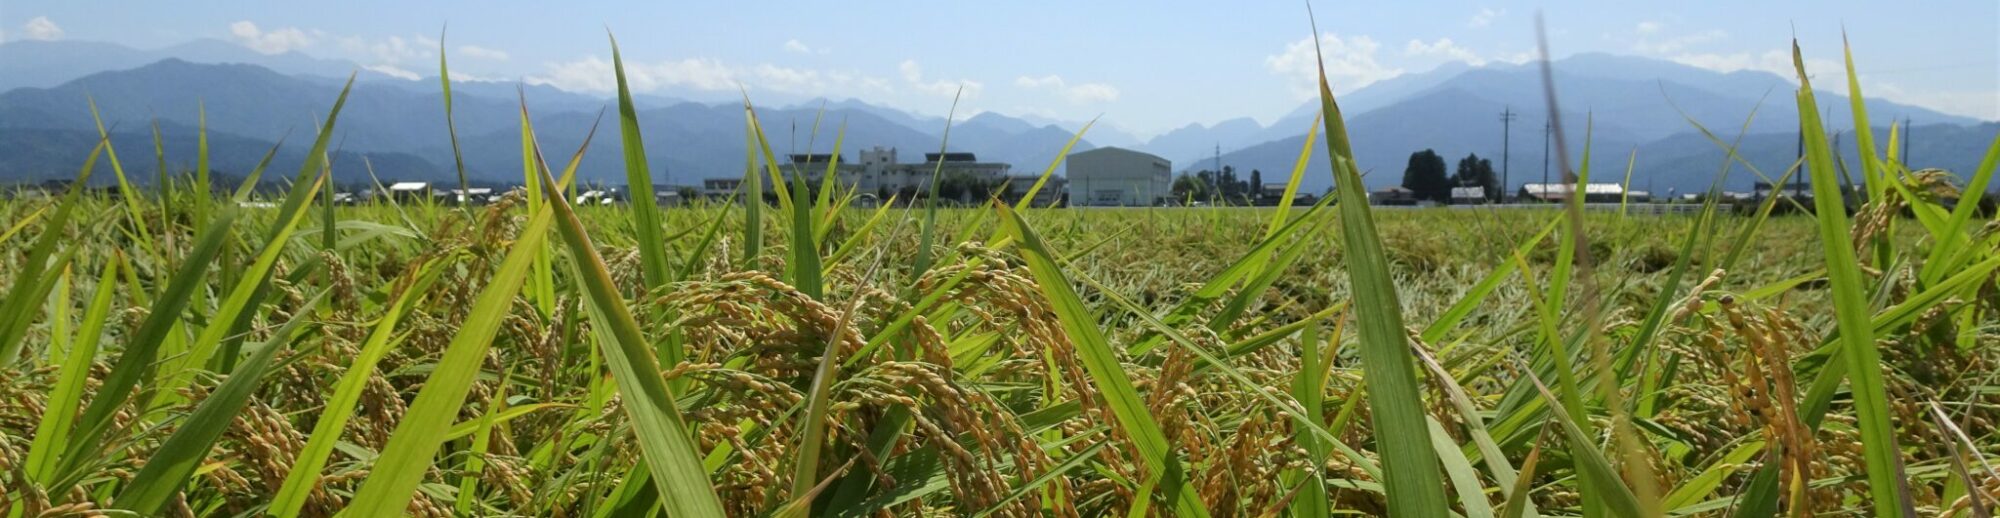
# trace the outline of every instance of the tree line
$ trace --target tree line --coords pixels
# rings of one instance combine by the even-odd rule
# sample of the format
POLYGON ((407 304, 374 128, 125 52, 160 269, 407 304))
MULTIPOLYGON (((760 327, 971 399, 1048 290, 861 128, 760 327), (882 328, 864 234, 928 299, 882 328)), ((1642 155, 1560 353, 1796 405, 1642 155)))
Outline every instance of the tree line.
POLYGON ((1502 200, 1503 191, 1490 161, 1471 153, 1458 161, 1455 172, 1447 175, 1445 160, 1432 149, 1415 152, 1410 156, 1401 184, 1419 201, 1434 201, 1438 203, 1450 203, 1452 199, 1452 189, 1459 187, 1478 187, 1485 200, 1495 202, 1502 200))
POLYGON ((1170 190, 1176 200, 1188 200, 1236 205, 1250 205, 1261 196, 1263 181, 1260 170, 1253 169, 1246 178, 1239 178, 1233 166, 1224 165, 1219 172, 1210 170, 1201 170, 1192 174, 1183 172, 1172 183, 1170 190))

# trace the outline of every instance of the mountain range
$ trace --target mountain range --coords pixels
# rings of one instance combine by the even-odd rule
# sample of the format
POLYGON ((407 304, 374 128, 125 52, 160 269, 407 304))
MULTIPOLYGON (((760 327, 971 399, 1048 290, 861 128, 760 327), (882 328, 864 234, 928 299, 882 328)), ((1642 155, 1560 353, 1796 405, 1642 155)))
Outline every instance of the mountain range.
MULTIPOLYGON (((149 52, 106 43, 16 41, 0 45, 0 182, 69 177, 95 142, 92 100, 131 170, 134 157, 148 150, 157 123, 169 163, 182 168, 192 163, 194 128, 206 117, 215 170, 240 174, 282 139, 275 168, 294 164, 350 72, 357 78, 337 125, 336 181, 359 182, 372 170, 382 180, 451 178, 451 153, 437 77, 406 80, 360 69, 352 63, 293 53, 266 55, 219 40, 201 40, 149 52)), ((1747 131, 1738 152, 1770 177, 1781 174, 1795 156, 1797 117, 1786 78, 1762 71, 1720 73, 1666 61, 1604 54, 1578 54, 1553 63, 1571 157, 1581 155, 1588 141, 1593 178, 1621 181, 1631 153, 1633 188, 1687 192, 1705 188, 1722 164, 1722 149, 1695 130, 1697 122, 1725 140, 1747 131)), ((1339 97, 1358 160, 1371 187, 1397 184, 1408 153, 1429 148, 1453 161, 1471 152, 1492 160, 1512 185, 1542 180, 1545 115, 1539 66, 1498 63, 1478 66, 1455 63, 1374 83, 1339 97), (1516 115, 1504 136, 1499 118, 1503 110, 1516 115)), ((624 183, 625 175, 609 98, 510 82, 454 81, 454 120, 470 178, 487 184, 519 180, 520 109, 524 98, 546 154, 567 157, 595 124, 604 124, 578 172, 585 181, 624 183)), ((1216 160, 1239 171, 1261 170, 1265 179, 1283 178, 1296 164, 1318 101, 1302 100, 1299 108, 1265 125, 1247 117, 1187 126, 1143 139, 1100 120, 1071 152, 1112 144, 1162 155, 1182 171, 1211 168, 1216 160)), ((908 162, 938 149, 947 121, 857 100, 786 99, 784 104, 758 105, 756 112, 775 153, 828 151, 837 137, 846 152, 877 146, 897 148, 908 162)), ((657 183, 695 184, 702 178, 740 176, 745 149, 743 105, 647 95, 634 100, 657 183)), ((983 112, 950 124, 949 149, 1014 164, 1017 173, 1039 173, 1085 121, 983 112)), ((1913 166, 1970 171, 2000 125, 1872 98, 1865 101, 1877 134, 1891 121, 1913 122, 1909 153, 1913 166)), ((1819 91, 1829 130, 1852 133, 1845 96, 1819 91)), ((1303 185, 1316 191, 1330 184, 1322 142, 1315 142, 1303 185)), ((1727 186, 1745 187, 1755 176, 1739 169, 1727 186)))

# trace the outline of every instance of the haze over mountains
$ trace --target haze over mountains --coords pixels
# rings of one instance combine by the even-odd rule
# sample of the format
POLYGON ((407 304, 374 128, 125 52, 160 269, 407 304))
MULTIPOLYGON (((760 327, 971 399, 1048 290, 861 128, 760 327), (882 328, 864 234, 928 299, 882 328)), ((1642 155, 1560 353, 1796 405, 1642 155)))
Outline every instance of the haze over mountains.
MULTIPOLYGON (((287 139, 273 167, 292 168, 354 64, 293 53, 267 55, 217 40, 202 40, 150 52, 105 43, 16 41, 0 48, 0 182, 70 177, 96 140, 88 99, 95 99, 129 172, 137 179, 152 177, 151 130, 158 123, 170 165, 191 166, 199 105, 206 110, 215 170, 241 175, 280 139, 287 139)), ((1719 73, 1666 61, 1602 54, 1581 54, 1556 61, 1556 81, 1572 155, 1581 155, 1588 127, 1593 177, 1618 181, 1635 149, 1633 187, 1685 192, 1706 188, 1723 161, 1721 149, 1694 130, 1690 118, 1728 140, 1748 126, 1740 154, 1769 176, 1779 175, 1793 160, 1797 116, 1788 80, 1766 72, 1719 73)), ((1341 97, 1357 156, 1371 187, 1396 184, 1409 153, 1429 147, 1452 161, 1474 152, 1507 170, 1510 186, 1542 179, 1544 120, 1540 74, 1534 65, 1455 63, 1371 84, 1341 97), (1506 164, 1502 160, 1502 110, 1516 113, 1506 164)), ((363 69, 339 121, 335 178, 342 182, 365 182, 370 167, 382 181, 454 178, 437 78, 404 79, 363 69)), ((525 96, 546 153, 566 155, 578 146, 610 99, 509 82, 454 81, 455 119, 470 177, 483 183, 512 183, 521 177, 518 97, 525 96)), ((1100 121, 1072 151, 1110 144, 1152 152, 1172 160, 1176 170, 1212 168, 1219 145, 1221 164, 1275 181, 1291 172, 1318 107, 1315 100, 1265 126, 1248 117, 1190 125, 1143 139, 1100 121)), ((878 146, 898 148, 909 161, 938 148, 946 121, 856 100, 752 99, 775 151, 827 151, 844 126, 844 152, 878 146)), ((641 96, 639 116, 657 182, 681 184, 741 175, 745 144, 741 103, 641 96)), ((1037 173, 1047 166, 1083 121, 985 112, 958 121, 950 128, 950 149, 1014 164, 1017 173, 1037 173)), ((1975 165, 2000 125, 1876 99, 1866 100, 1878 132, 1893 120, 1914 123, 1909 151, 1913 165, 1967 172, 1975 165)), ((614 121, 607 121, 578 173, 587 181, 624 183, 614 121)), ((1822 91, 1829 129, 1851 132, 1846 97, 1822 91)), ((1315 143, 1304 183, 1310 191, 1329 184, 1323 143, 1315 143)), ((1747 186, 1752 176, 1738 171, 1728 185, 1747 186)))

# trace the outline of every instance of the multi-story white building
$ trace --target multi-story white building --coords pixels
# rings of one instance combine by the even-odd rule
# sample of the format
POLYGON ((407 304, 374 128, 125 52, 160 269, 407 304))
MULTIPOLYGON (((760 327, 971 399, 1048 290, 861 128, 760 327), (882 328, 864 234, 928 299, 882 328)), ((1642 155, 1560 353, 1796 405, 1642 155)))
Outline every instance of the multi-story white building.
POLYGON ((1172 181, 1171 162, 1159 156, 1115 147, 1103 147, 1071 154, 1066 158, 1070 205, 1075 206, 1146 206, 1157 205, 1169 197, 1172 181))
MULTIPOLYGON (((835 156, 831 154, 791 154, 779 167, 780 173, 789 180, 795 174, 802 174, 813 184, 823 183, 830 162, 833 166, 834 182, 882 200, 895 196, 906 201, 928 192, 933 174, 947 182, 942 186, 952 186, 951 180, 959 178, 961 184, 977 184, 997 188, 1008 176, 1011 167, 1009 163, 979 161, 974 154, 965 152, 925 153, 923 163, 900 163, 896 149, 877 146, 859 151, 857 160, 850 163, 848 155, 835 156)), ((710 193, 736 189, 736 179, 714 178, 704 181, 704 191, 710 193)), ((974 195, 969 192, 961 192, 957 199, 969 202, 974 195)))

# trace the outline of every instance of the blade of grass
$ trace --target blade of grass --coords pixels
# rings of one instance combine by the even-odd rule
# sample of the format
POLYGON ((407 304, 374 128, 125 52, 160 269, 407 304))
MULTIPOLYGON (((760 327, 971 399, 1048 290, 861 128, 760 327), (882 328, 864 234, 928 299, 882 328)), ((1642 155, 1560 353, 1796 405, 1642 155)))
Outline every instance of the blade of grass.
POLYGON ((240 213, 236 207, 225 208, 180 263, 180 268, 170 277, 165 289, 159 293, 142 323, 124 342, 124 350, 99 385, 91 402, 78 421, 78 433, 71 439, 69 447, 57 462, 57 482, 50 484, 50 490, 67 490, 66 481, 72 481, 81 474, 77 472, 87 461, 101 458, 95 451, 106 446, 101 440, 114 425, 112 418, 130 399, 141 379, 152 376, 158 352, 171 330, 175 328, 193 292, 204 283, 203 279, 240 213))
MULTIPOLYGON (((1979 165, 1972 173, 1946 223, 1942 235, 1942 241, 1935 243, 1924 263, 1924 281, 1933 282, 1956 266, 1963 263, 1963 259, 1947 262, 1945 253, 1963 250, 1965 242, 1970 238, 1966 235, 1965 227, 1979 207, 1983 196, 1989 185, 1997 165, 2000 165, 2000 135, 1996 135, 1979 165)), ((1952 256, 1955 260, 1963 256, 1952 256)))
MULTIPOLYGON (((1003 205, 999 207, 1002 225, 1009 225, 1009 235, 1019 240, 1021 252, 1043 294, 1047 298, 1091 379, 1089 380, 1109 405, 1120 427, 1131 440, 1148 472, 1156 476, 1181 472, 1181 467, 1158 424, 1150 414, 1095 318, 1085 306, 1039 236, 1034 233, 1018 215, 1003 205)), ((1208 513, 1192 483, 1183 480, 1175 494, 1173 509, 1179 516, 1206 517, 1208 513)), ((1150 500, 1141 496, 1135 500, 1150 500)))
POLYGON ((1024 210, 1032 207, 1033 200, 1056 170, 1065 160, 1071 149, 1096 122, 1098 118, 1093 118, 1074 133, 1072 137, 1059 151, 1050 164, 1025 193, 1021 199, 1016 201, 1015 209, 1024 210))
POLYGON ((101 140, 85 161, 77 176, 36 239, 24 262, 19 264, 5 302, 0 302, 0 364, 11 365, 19 359, 27 330, 37 312, 33 309, 43 301, 31 295, 44 291, 40 284, 52 254, 67 232, 68 221, 77 209, 98 158, 107 148, 107 142, 101 140))
MULTIPOLYGON (((156 515, 180 492, 199 464, 210 452, 214 443, 232 424, 234 416, 243 409, 268 373, 271 362, 277 351, 287 348, 315 312, 307 309, 298 312, 251 356, 243 362, 186 417, 183 425, 167 438, 153 456, 146 461, 129 485, 124 487, 112 504, 112 508, 128 510, 141 515, 156 515)), ((323 290, 309 298, 303 308, 316 308, 329 291, 323 290)))
MULTIPOLYGON (((301 203, 294 212, 281 214, 274 227, 277 231, 258 254, 255 261, 243 270, 243 276, 210 317, 214 324, 203 328, 184 355, 179 358, 164 360, 158 372, 166 378, 152 403, 179 400, 180 396, 173 391, 192 382, 196 370, 208 364, 210 359, 229 337, 240 335, 261 305, 262 293, 293 232, 304 218, 303 210, 306 206, 301 203), (222 325, 230 322, 238 322, 238 326, 222 325)), ((309 188, 301 192, 308 198, 314 197, 319 190, 309 188)), ((322 184, 328 181, 327 175, 323 174, 317 177, 315 184, 322 184)))
POLYGON ((754 270, 757 266, 757 259, 761 253, 763 220, 761 212, 764 207, 764 187, 756 156, 757 144, 761 138, 757 132, 757 124, 754 113, 749 105, 746 93, 745 106, 745 171, 741 186, 745 210, 744 229, 744 249, 741 270, 754 270))
POLYGON ((1531 508, 1529 494, 1533 486, 1533 481, 1536 476, 1545 433, 1538 436, 1531 450, 1523 462, 1520 475, 1516 481, 1501 514, 1502 518, 1520 518, 1524 516, 1531 517, 1537 516, 1531 508))
MULTIPOLYGON (((561 232, 589 298, 592 318, 600 333, 614 338, 613 347, 601 347, 622 399, 622 406, 635 431, 643 458, 661 494, 670 517, 724 517, 723 507, 712 488, 690 431, 674 403, 674 395, 660 375, 661 369, 649 342, 645 339, 592 242, 566 200, 556 197, 555 182, 544 163, 540 170, 561 232)), ((536 162, 541 163, 539 149, 536 162)))
MULTIPOLYGON (((459 199, 461 206, 470 204, 470 187, 465 168, 462 151, 456 133, 454 118, 454 108, 445 42, 448 27, 442 27, 438 41, 439 67, 439 75, 447 134, 453 157, 453 163, 460 191, 464 196, 459 199)), ((621 87, 623 83, 621 73, 620 80, 621 87)))
POLYGON ((206 121, 205 103, 198 99, 198 111, 195 180, 192 221, 197 222, 194 230, 198 231, 202 229, 198 223, 207 221, 214 195, 210 173, 210 154, 206 121))
POLYGON ((466 320, 456 333, 376 460, 369 476, 355 494, 346 511, 350 516, 389 516, 402 514, 431 465, 447 431, 480 371, 488 350, 514 299, 522 287, 536 249, 542 244, 554 217, 551 208, 560 198, 560 190, 549 183, 550 203, 530 218, 485 287, 476 298, 466 320))
POLYGON ((139 246, 147 257, 164 262, 164 258, 158 248, 157 243, 145 222, 144 213, 140 203, 143 198, 130 182, 122 167, 111 141, 111 134, 104 124, 94 99, 86 96, 87 102, 107 159, 112 168, 128 220, 140 240, 139 246))
POLYGON ((618 91, 618 104, 621 142, 626 172, 627 188, 633 202, 629 204, 634 226, 634 235, 639 249, 643 278, 648 289, 658 288, 669 281, 669 271, 664 241, 662 237, 663 229, 635 107, 631 96, 616 39, 611 37, 614 69, 618 91))
POLYGON ((84 392, 93 360, 96 356, 117 286, 118 261, 108 261, 83 318, 83 323, 62 362, 56 383, 48 394, 44 412, 37 425, 26 462, 28 477, 37 484, 48 485, 54 474, 56 455, 69 447, 69 441, 77 415, 76 411, 84 392))
MULTIPOLYGON (((1360 341, 1359 348, 1373 430, 1378 446, 1389 513, 1404 516, 1445 516, 1447 512, 1437 457, 1428 440, 1424 412, 1399 303, 1384 250, 1368 207, 1362 180, 1353 167, 1353 156, 1343 119, 1320 62, 1318 83, 1323 121, 1338 197, 1345 259, 1353 294, 1360 341)), ((1314 30, 1316 57, 1319 31, 1314 30)))
MULTIPOLYGON (((1856 415, 1855 426, 1861 430, 1871 498, 1878 517, 1913 516, 1914 505, 1905 486, 1903 463, 1896 441, 1882 374, 1882 365, 1871 328, 1870 307, 1850 234, 1844 201, 1834 170, 1832 152, 1821 124, 1800 49, 1795 40, 1792 51, 1794 63, 1801 83, 1797 97, 1820 236, 1826 257, 1828 277, 1834 295, 1836 323, 1842 339, 1841 355, 1847 367, 1849 384, 1856 415)), ((1865 129, 1857 135, 1863 153, 1871 155, 1875 152, 1865 129)), ((1857 127, 1867 129, 1865 115, 1858 98, 1854 102, 1857 127)), ((1858 94, 1858 81, 1850 71, 1849 83, 1852 94, 1858 94)), ((1865 165, 1864 174, 1877 181, 1872 165, 1865 165)))
MULTIPOLYGON (((1597 449, 1594 438, 1585 432, 1560 404, 1547 405, 1562 434, 1571 445, 1570 451, 1574 453, 1572 460, 1577 466, 1579 477, 1593 479, 1591 487, 1600 493, 1603 504, 1615 516, 1633 517, 1644 516, 1637 498, 1620 477, 1619 473, 1597 449)), ((1555 401, 1556 397, 1542 381, 1530 371, 1526 371, 1530 380, 1546 400, 1555 401)))
MULTIPOLYGON (((1313 121, 1310 125, 1299 155, 1287 183, 1286 188, 1263 236, 1268 238, 1276 234, 1289 216, 1301 181, 1305 175, 1322 123, 1324 114, 1315 112, 1313 121)), ((1261 185, 1252 188, 1261 189, 1261 185)))
POLYGON ((271 516, 290 518, 298 516, 309 495, 318 484, 322 471, 342 432, 356 408, 362 394, 378 363, 391 349, 396 328, 421 296, 427 293, 447 262, 434 260, 411 266, 403 279, 396 281, 403 289, 387 306, 327 397, 324 409, 319 415, 305 445, 292 463, 292 467, 265 512, 271 516))
POLYGON ((1429 430, 1428 435, 1433 448, 1443 461, 1444 471, 1450 477, 1451 486, 1457 493, 1466 518, 1491 518, 1495 515, 1490 503, 1485 495, 1483 487, 1460 446, 1451 440, 1449 433, 1433 418, 1425 417, 1429 430))
POLYGON ((951 108, 945 121, 946 125, 941 136, 939 149, 940 157, 929 180, 928 191, 924 199, 924 213, 911 274, 909 278, 912 286, 931 268, 936 222, 936 200, 943 163, 942 155, 947 151, 952 123, 955 119, 955 112, 963 91, 962 85, 955 94, 951 108))

